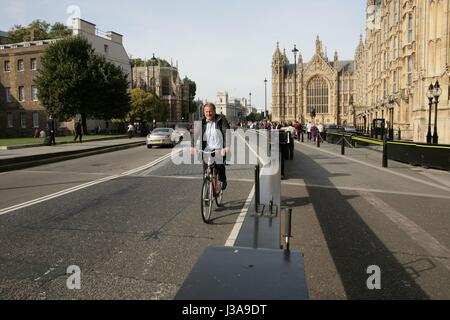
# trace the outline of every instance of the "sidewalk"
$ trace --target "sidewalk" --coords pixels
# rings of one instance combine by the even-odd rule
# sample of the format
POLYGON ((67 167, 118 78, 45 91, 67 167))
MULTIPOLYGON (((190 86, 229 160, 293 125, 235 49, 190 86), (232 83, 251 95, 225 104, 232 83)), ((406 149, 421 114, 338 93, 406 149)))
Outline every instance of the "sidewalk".
POLYGON ((30 148, 11 150, 0 150, 0 172, 19 169, 54 162, 89 156, 97 154, 116 151, 145 145, 146 137, 138 137, 140 138, 108 140, 66 144, 58 144, 54 146, 42 146, 30 148))
MULTIPOLYGON (((437 183, 444 187, 450 187, 450 172, 443 170, 420 167, 392 160, 388 160, 388 169, 382 169, 382 146, 377 146, 350 148, 347 144, 345 150, 345 156, 341 156, 341 146, 325 142, 321 144, 319 152, 320 152, 325 156, 333 154, 338 159, 342 157, 345 159, 351 160, 356 167, 367 167, 369 165, 381 171, 391 171, 400 174, 406 175, 412 178, 431 183, 437 183)), ((304 143, 295 142, 300 146, 311 150, 318 149, 316 143, 313 143, 305 139, 304 143)))

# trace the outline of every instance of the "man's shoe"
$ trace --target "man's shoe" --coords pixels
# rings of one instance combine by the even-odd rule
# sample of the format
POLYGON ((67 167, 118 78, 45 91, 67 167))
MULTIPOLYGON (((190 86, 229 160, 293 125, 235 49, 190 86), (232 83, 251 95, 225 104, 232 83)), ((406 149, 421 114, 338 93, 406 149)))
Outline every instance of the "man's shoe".
POLYGON ((227 187, 227 181, 223 181, 222 184, 222 191, 225 191, 227 187))

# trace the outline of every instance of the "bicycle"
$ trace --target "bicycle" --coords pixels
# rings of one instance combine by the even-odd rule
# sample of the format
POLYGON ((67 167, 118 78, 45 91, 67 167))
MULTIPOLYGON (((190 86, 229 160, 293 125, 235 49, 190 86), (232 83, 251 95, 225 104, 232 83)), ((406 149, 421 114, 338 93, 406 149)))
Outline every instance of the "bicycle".
POLYGON ((211 152, 200 150, 203 154, 208 156, 207 161, 207 168, 204 174, 201 197, 201 204, 202 218, 205 224, 209 224, 211 221, 211 216, 213 209, 213 202, 216 202, 217 207, 222 207, 223 193, 222 186, 218 178, 218 170, 216 164, 214 160, 216 151, 211 151, 211 152))

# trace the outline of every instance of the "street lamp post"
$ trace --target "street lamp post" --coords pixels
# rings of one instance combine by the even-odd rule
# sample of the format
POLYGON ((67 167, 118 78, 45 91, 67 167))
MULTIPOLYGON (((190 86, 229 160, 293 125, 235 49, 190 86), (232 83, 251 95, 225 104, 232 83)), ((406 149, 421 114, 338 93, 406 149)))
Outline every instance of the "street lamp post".
POLYGON ((431 123, 431 116, 433 101, 434 96, 433 93, 434 88, 433 84, 430 84, 428 91, 427 96, 429 100, 429 116, 428 127, 427 140, 427 144, 431 144, 432 142, 431 123))
POLYGON ((433 95, 435 99, 435 118, 434 129, 433 140, 433 144, 438 144, 439 139, 437 130, 438 110, 439 99, 442 92, 439 82, 437 81, 434 86, 433 95))
POLYGON ((153 56, 151 60, 152 62, 153 76, 152 80, 153 84, 153 93, 155 96, 156 92, 156 87, 155 70, 155 66, 157 59, 156 60, 155 56, 153 52, 153 56))
POLYGON ((265 104, 264 117, 268 116, 267 115, 267 82, 268 82, 266 78, 265 79, 264 81, 265 85, 265 104))
POLYGON ((294 115, 296 121, 297 119, 297 54, 299 51, 296 47, 296 45, 294 45, 294 49, 292 51, 294 54, 294 115))

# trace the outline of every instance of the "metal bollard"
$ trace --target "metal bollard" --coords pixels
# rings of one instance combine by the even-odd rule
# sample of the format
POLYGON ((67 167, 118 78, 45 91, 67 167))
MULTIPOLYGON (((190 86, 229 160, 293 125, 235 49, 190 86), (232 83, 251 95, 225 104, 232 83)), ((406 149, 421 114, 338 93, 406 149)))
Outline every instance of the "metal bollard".
POLYGON ((291 232, 292 228, 292 209, 290 208, 286 208, 285 213, 286 211, 285 224, 285 236, 286 250, 289 251, 290 251, 290 239, 292 236, 291 232))
POLYGON ((302 129, 301 138, 301 142, 304 143, 304 132, 302 129))
POLYGON ((260 166, 259 164, 255 166, 255 209, 256 213, 259 213, 260 197, 260 166))
POLYGON ((341 149, 341 155, 345 155, 345 138, 343 134, 342 138, 341 149))
POLYGON ((317 147, 320 148, 320 143, 321 135, 319 131, 317 138, 317 147))
POLYGON ((383 150, 383 155, 382 164, 383 168, 388 168, 388 141, 386 135, 384 139, 383 150))

